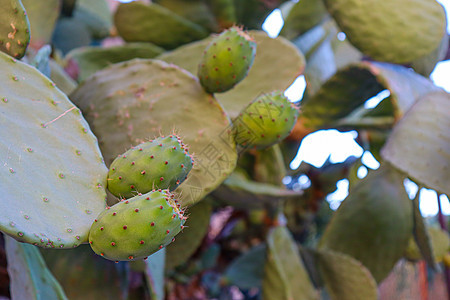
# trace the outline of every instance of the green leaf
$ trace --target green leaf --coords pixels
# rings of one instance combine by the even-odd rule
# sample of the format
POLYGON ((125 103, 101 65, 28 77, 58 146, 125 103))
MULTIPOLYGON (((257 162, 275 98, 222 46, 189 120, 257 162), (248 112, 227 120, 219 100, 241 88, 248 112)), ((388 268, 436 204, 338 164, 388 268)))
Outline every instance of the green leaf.
POLYGON ((320 242, 320 249, 328 249, 346 254, 362 262, 365 267, 369 269, 375 279, 380 282, 386 277, 399 259, 403 256, 413 229, 413 217, 412 204, 403 188, 403 175, 388 165, 383 165, 377 170, 371 172, 353 188, 349 195, 342 203, 331 219, 320 242))
POLYGON ((392 164, 397 168, 403 171, 416 181, 425 185, 442 193, 450 194, 450 186, 448 181, 450 170, 450 95, 442 91, 427 94, 418 101, 395 127, 381 153, 383 158, 392 164))
POLYGON ((180 192, 183 205, 191 205, 199 201, 223 182, 235 167, 237 158, 236 146, 229 130, 231 123, 228 117, 214 97, 203 90, 196 77, 182 69, 159 60, 143 59, 136 59, 112 65, 97 72, 84 82, 72 93, 71 98, 79 105, 99 140, 106 163, 110 164, 115 157, 132 146, 161 135, 170 135, 175 131, 190 148, 190 153, 195 153, 195 164, 186 181, 182 183, 176 191, 180 192))
POLYGON ((5 236, 6 251, 8 266, 8 270, 10 281, 10 291, 12 299, 59 299, 67 299, 61 286, 49 270, 37 247, 27 244, 17 242, 11 237, 5 236))
POLYGON ((290 10, 289 14, 285 18, 283 27, 280 33, 283 36, 289 39, 292 39, 300 35, 301 35, 321 22, 328 16, 327 12, 322 0, 303 0, 297 2, 290 10))
POLYGON ((224 276, 228 283, 236 286, 242 289, 261 288, 264 274, 264 268, 266 256, 266 251, 267 247, 263 244, 261 244, 252 248, 238 257, 232 261, 225 271, 224 276))
MULTIPOLYGON (((249 31, 249 35, 254 38, 257 44, 257 53, 252 67, 249 72, 248 76, 235 87, 228 92, 215 95, 219 101, 223 106, 231 118, 237 117, 240 111, 259 95, 277 90, 283 90, 289 87, 292 83, 303 71, 305 64, 304 57, 292 43, 281 37, 274 39, 270 38, 265 32, 259 31, 249 31)), ((203 52, 211 38, 207 39, 181 47, 171 52, 163 54, 157 58, 177 65, 185 69, 194 74, 197 74, 197 68, 203 52)))
POLYGON ((206 198, 188 209, 188 213, 189 217, 186 221, 184 230, 178 234, 173 242, 166 247, 166 269, 171 269, 180 265, 188 260, 200 245, 207 232, 212 211, 212 206, 206 198))
POLYGON ((443 8, 436 0, 392 0, 388 1, 368 0, 325 0, 326 7, 341 28, 346 34, 350 42, 362 52, 376 60, 402 64, 411 62, 431 52, 438 47, 445 33, 445 13, 443 8))
POLYGON ((129 3, 121 3, 117 9, 114 18, 114 22, 120 36, 127 42, 149 42, 167 49, 172 49, 189 42, 205 38, 208 34, 206 30, 200 26, 188 20, 157 4, 146 4, 138 1, 129 3))
POLYGON ((314 128, 337 126, 366 127, 390 127, 396 119, 400 119, 407 110, 422 96, 431 91, 440 90, 431 81, 404 67, 385 63, 364 62, 355 64, 340 70, 325 83, 316 94, 303 103, 302 110, 305 125, 314 128), (392 104, 385 109, 384 115, 376 118, 370 115, 370 110, 364 108, 364 103, 370 98, 376 95, 385 89, 389 90, 392 104))
POLYGON ((151 295, 151 299, 156 300, 163 300, 165 292, 164 291, 164 273, 166 257, 166 249, 161 249, 147 258, 146 263, 146 271, 145 271, 147 282, 148 287, 151 295))
POLYGON ((262 289, 262 295, 264 300, 287 300, 297 300, 319 299, 318 294, 311 282, 307 272, 300 257, 298 249, 287 228, 279 226, 272 229, 269 233, 267 241, 267 258, 264 269, 264 275, 262 289))
POLYGON ((23 57, 30 41, 30 26, 27 14, 20 0, 8 0, 2 2, 0 6, 0 15, 3 17, 0 21, 0 50, 14 57, 19 59, 23 57))
POLYGON ((20 241, 34 244, 43 247, 73 248, 87 241, 90 227, 96 217, 105 207, 105 192, 107 171, 95 137, 90 130, 79 109, 46 77, 34 68, 0 52, 0 117, 0 160, 2 164, 0 171, 0 189, 3 193, 0 197, 0 230, 20 241))
POLYGON ((152 58, 164 52, 163 49, 150 43, 128 43, 122 46, 106 47, 108 48, 98 47, 87 47, 77 48, 73 50, 66 55, 66 60, 74 60, 79 68, 78 82, 86 79, 97 71, 102 69, 112 64, 136 58, 152 58))
POLYGON ((117 299, 123 300, 127 298, 128 283, 125 275, 121 275, 120 272, 127 273, 128 266, 126 262, 122 262, 116 263, 102 258, 94 253, 91 249, 89 245, 82 245, 76 249, 58 250, 46 249, 41 252, 49 268, 63 287, 69 299, 76 300, 117 299))
POLYGON ((329 250, 318 250, 316 253, 318 267, 320 271, 326 288, 331 297, 332 300, 358 300, 362 299, 367 300, 377 300, 378 298, 377 284, 368 269, 363 266, 360 262, 347 255, 329 250))

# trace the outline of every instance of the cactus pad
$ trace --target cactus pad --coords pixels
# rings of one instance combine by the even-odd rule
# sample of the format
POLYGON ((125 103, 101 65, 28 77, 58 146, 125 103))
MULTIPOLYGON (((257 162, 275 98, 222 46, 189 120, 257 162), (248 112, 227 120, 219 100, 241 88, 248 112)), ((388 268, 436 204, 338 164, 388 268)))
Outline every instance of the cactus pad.
POLYGON ((211 93, 222 92, 229 90, 246 77, 253 63, 256 53, 256 44, 250 36, 237 27, 232 27, 213 39, 207 47, 200 62, 198 70, 198 75, 200 82, 207 92, 211 93))
POLYGON ((122 46, 106 47, 108 48, 87 46, 87 47, 77 48, 67 54, 65 59, 75 61, 79 68, 79 72, 77 80, 80 82, 84 80, 97 71, 112 64, 136 58, 152 58, 164 52, 164 49, 150 43, 128 43, 122 46))
POLYGON ((19 59, 23 57, 30 40, 30 25, 24 8, 20 0, 11 0, 7 1, 2 1, 0 8, 0 14, 3 18, 0 22, 0 50, 14 57, 19 59))
POLYGON ((375 60, 402 64, 411 62, 431 52, 438 47, 445 33, 445 13, 443 8, 436 0, 392 0, 388 1, 370 0, 325 0, 327 9, 347 36, 350 42, 362 52, 375 60))
POLYGON ((78 87, 70 97, 80 106, 98 138, 100 146, 108 165, 120 154, 131 147, 161 135, 170 135, 175 130, 177 134, 183 137, 183 142, 189 145, 189 150, 195 157, 196 163, 187 179, 177 190, 181 195, 181 201, 186 205, 194 204, 219 185, 234 169, 237 157, 236 147, 231 135, 231 122, 214 97, 205 92, 195 77, 184 70, 157 60, 134 59, 129 61, 113 65, 97 72, 78 87))
POLYGON ((175 235, 179 233, 183 227, 185 218, 174 198, 175 196, 166 190, 154 191, 122 201, 106 210, 99 215, 92 225, 89 237, 89 242, 94 252, 102 256, 107 259, 118 261, 142 259, 157 251, 173 241, 175 235))
POLYGON ((254 148, 266 148, 282 140, 288 136, 295 124, 299 113, 297 108, 284 96, 282 92, 271 92, 273 93, 263 95, 257 98, 245 108, 233 122, 233 130, 236 142, 243 147, 254 148))
POLYGON ((171 136, 158 138, 152 141, 146 142, 134 147, 116 158, 111 165, 108 176, 108 190, 117 197, 129 198, 135 196, 138 192, 142 193, 146 193, 155 188, 174 190, 179 184, 185 180, 193 165, 192 157, 189 154, 186 146, 179 137, 172 135, 171 136))
POLYGON ((191 42, 203 38, 207 36, 207 31, 202 27, 184 18, 161 6, 153 3, 148 5, 141 2, 133 2, 129 3, 124 3, 120 4, 116 11, 114 18, 115 25, 120 36, 127 42, 150 42, 167 49, 171 49, 183 44, 191 42))
POLYGON ((1 138, 0 145, 0 188, 2 192, 0 199, 0 230, 20 241, 34 244, 43 247, 52 247, 65 248, 74 247, 86 241, 90 226, 95 216, 105 208, 105 191, 107 170, 103 162, 96 140, 79 111, 53 83, 35 69, 0 52, 0 134, 1 138))
POLYGON ((320 247, 329 249, 349 255, 362 263, 371 273, 377 282, 381 282, 390 272, 398 260, 402 257, 412 233, 413 227, 413 217, 412 204, 403 188, 403 175, 388 165, 384 165, 377 170, 372 172, 355 186, 331 219, 320 242, 320 247))

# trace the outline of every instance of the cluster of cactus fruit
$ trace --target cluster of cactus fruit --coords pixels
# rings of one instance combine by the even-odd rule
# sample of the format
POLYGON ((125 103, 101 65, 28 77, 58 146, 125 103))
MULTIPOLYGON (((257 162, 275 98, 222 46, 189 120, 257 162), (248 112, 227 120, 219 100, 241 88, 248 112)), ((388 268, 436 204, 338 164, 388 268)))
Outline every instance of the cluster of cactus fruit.
MULTIPOLYGON (((431 268, 450 257, 448 232, 426 227, 419 210, 418 196, 411 202, 402 185, 405 177, 415 178, 421 185, 449 194, 448 184, 449 96, 421 75, 428 76, 448 47, 443 8, 434 0, 395 0, 389 1, 341 0, 263 1, 209 0, 201 1, 159 0, 118 4, 113 19, 106 0, 53 0, 45 2, 30 0, 0 0, 0 169, 0 231, 4 233, 13 297, 28 300, 39 294, 48 299, 66 299, 64 292, 47 268, 37 248, 87 249, 86 264, 107 266, 145 274, 152 299, 164 300, 164 267, 173 281, 186 283, 180 274, 197 277, 217 299, 217 286, 237 286, 242 292, 257 287, 263 299, 319 299, 319 288, 324 288, 332 299, 377 299, 377 284, 385 279, 402 256, 412 261, 424 258, 431 268), (315 130, 332 127, 359 130, 361 142, 383 165, 360 180, 355 171, 363 162, 349 160, 336 167, 318 169, 302 164, 298 171, 285 171, 305 135, 315 130), (337 181, 348 177, 352 190, 331 220, 325 196, 335 190, 337 181), (259 30, 268 13, 279 6, 286 20, 280 37, 274 38, 259 30), (283 93, 304 70, 307 88, 301 104, 291 102, 283 93), (374 109, 362 109, 366 100, 387 89, 391 94, 374 109), (113 47, 84 46, 97 44, 101 39, 119 34, 125 44, 113 47), (212 285, 205 270, 219 269, 240 252, 212 285), (298 191, 296 182, 306 173, 312 185, 298 191), (35 290, 19 290, 26 280, 35 290), (287 174, 292 174, 292 184, 284 185, 287 174), (346 40, 338 39, 340 30, 346 33, 346 40), (30 278, 21 277, 25 270, 31 272, 30 278), (415 72, 398 64, 409 64, 415 72), (37 269, 30 257, 40 262, 37 269)), ((51 266, 60 275, 72 267, 59 261, 51 266)), ((117 288, 107 281, 103 292, 117 296, 117 288)), ((62 276, 68 290, 79 279, 62 276)), ((191 299, 188 286, 178 298, 191 299)))

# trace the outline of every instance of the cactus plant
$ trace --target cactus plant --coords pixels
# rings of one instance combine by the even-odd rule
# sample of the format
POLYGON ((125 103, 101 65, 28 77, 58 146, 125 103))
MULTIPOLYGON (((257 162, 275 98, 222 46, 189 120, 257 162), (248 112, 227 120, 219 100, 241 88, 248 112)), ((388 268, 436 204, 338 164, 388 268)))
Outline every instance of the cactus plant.
MULTIPOLYGON (((418 258, 418 250, 404 252, 413 235, 422 258, 439 278, 443 264, 438 262, 448 247, 448 234, 440 231, 444 244, 430 242, 425 225, 445 227, 445 216, 441 213, 438 218, 422 218, 421 211, 426 193, 420 193, 410 202, 403 188, 414 186, 406 177, 423 187, 436 189, 442 205, 448 192, 448 95, 426 78, 448 50, 443 10, 435 0, 390 1, 358 0, 244 0, 153 0, 119 4, 112 0, 21 1, 26 9, 10 9, 20 1, 1 0, 0 45, 7 54, 0 53, 0 269, 0 298, 65 299, 64 291, 69 299, 233 299, 237 298, 286 299, 375 299, 391 284, 376 285, 389 275, 388 282, 399 278, 393 266, 401 257, 418 258), (350 157, 336 164, 334 152, 321 167, 306 161, 311 151, 305 151, 311 141, 328 129, 349 130, 366 153, 360 158, 350 157), (249 37, 247 53, 239 53, 230 44, 243 29, 249 37), (280 37, 275 37, 273 22, 281 12, 285 22, 280 37), (224 70, 225 84, 215 90, 215 81, 206 81, 224 70), (381 162, 380 170, 368 170, 370 153, 381 162), (349 182, 349 197, 339 204, 346 178, 349 182), (189 154, 183 150, 175 134, 180 135, 189 147, 189 154), (260 139, 250 144, 247 126, 260 139), (284 95, 293 100, 293 92, 304 98, 292 105, 284 95), (240 57, 246 56, 245 63, 236 65, 234 61, 240 57), (226 51, 217 54, 214 49, 225 44, 226 51), (258 48, 249 72, 251 58, 255 44, 258 48), (196 161, 185 180, 191 162, 191 153, 196 161), (287 125, 284 120, 273 114, 289 115, 287 125), (149 160, 137 157, 145 152, 149 160), (32 30, 27 32, 27 16, 32 30), (294 131, 281 141, 294 125, 294 131), (41 253, 50 269, 42 262, 41 253)), ((442 292, 443 279, 419 286, 426 293, 442 292)), ((415 261, 410 260, 397 266, 412 269, 415 261)), ((397 289, 389 289, 392 298, 402 298, 397 289)))
POLYGON ((166 189, 157 191, 154 190, 146 194, 142 194, 118 203, 104 211, 95 220, 90 231, 89 238, 89 242, 94 252, 105 258, 116 261, 127 260, 135 260, 144 258, 159 250, 174 240, 175 235, 179 233, 183 227, 184 219, 183 213, 180 209, 174 194, 169 193, 166 189))
POLYGON ((169 135, 175 130, 183 139, 195 156, 196 162, 189 177, 177 190, 181 195, 181 201, 186 205, 196 203, 220 184, 231 172, 234 168, 237 156, 236 147, 231 135, 231 122, 214 97, 206 93, 193 75, 177 67, 157 60, 134 59, 129 61, 113 65, 97 72, 84 82, 72 93, 71 98, 80 106, 98 138, 102 150, 108 165, 126 149, 160 135, 169 135), (203 114, 202 118, 197 117, 199 112, 203 114))

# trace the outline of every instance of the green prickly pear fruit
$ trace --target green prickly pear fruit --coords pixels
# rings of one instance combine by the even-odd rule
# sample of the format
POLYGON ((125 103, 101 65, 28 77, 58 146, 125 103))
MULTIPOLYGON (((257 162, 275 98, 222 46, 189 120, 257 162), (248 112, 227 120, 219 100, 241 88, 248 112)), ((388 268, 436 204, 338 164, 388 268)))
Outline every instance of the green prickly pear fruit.
POLYGON ((298 109, 284 96, 282 92, 277 91, 259 96, 246 107, 233 122, 233 130, 236 143, 243 147, 260 149, 268 147, 279 142, 288 136, 295 124, 299 113, 298 109))
POLYGON ((219 35, 212 40, 205 50, 201 61, 198 68, 198 75, 200 82, 205 90, 210 93, 224 92, 232 88, 243 79, 245 78, 253 63, 256 52, 256 44, 250 36, 237 27, 232 27, 219 35))
POLYGON ((118 197, 127 198, 133 197, 138 193, 146 193, 155 188, 174 190, 179 184, 185 180, 193 165, 193 160, 186 146, 177 135, 171 135, 167 137, 160 137, 148 142, 143 143, 118 156, 112 163, 108 175, 108 188, 111 193, 118 197))
POLYGON ((107 209, 98 216, 91 227, 89 235, 89 242, 94 252, 107 259, 116 261, 135 260, 145 258, 155 252, 172 242, 174 238, 182 229, 186 218, 180 209, 174 194, 172 194, 167 190, 157 190, 122 201, 107 209))

